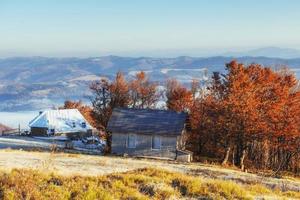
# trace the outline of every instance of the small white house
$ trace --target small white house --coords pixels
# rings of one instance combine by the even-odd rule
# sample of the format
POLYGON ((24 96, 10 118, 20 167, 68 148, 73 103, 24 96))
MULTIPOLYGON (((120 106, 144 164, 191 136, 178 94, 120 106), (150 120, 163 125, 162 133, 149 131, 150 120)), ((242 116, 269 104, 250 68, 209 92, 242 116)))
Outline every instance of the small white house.
POLYGON ((31 121, 29 122, 29 126, 31 131, 31 135, 38 136, 50 136, 62 134, 67 133, 87 133, 92 130, 92 127, 83 116, 77 109, 61 109, 59 110, 49 110, 41 112, 31 121))

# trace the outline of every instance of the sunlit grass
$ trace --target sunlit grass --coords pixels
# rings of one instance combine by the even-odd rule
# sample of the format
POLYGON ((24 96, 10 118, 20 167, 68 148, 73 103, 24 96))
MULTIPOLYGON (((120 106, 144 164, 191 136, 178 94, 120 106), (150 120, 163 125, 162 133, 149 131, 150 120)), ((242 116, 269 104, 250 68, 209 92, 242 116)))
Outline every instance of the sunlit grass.
POLYGON ((108 175, 95 177, 83 177, 79 176, 67 177, 59 176, 51 174, 45 174, 32 170, 13 170, 9 173, 2 172, 0 178, 0 199, 29 199, 34 200, 53 199, 79 199, 83 199, 87 200, 100 199, 108 200, 113 199, 143 200, 150 199, 187 199, 191 198, 198 199, 202 198, 215 199, 235 199, 246 200, 255 199, 256 196, 262 197, 266 196, 266 199, 276 197, 276 199, 295 199, 300 198, 300 193, 291 191, 283 192, 277 190, 273 191, 261 185, 241 185, 231 181, 204 179, 188 175, 161 170, 149 168, 122 173, 116 173, 108 175))

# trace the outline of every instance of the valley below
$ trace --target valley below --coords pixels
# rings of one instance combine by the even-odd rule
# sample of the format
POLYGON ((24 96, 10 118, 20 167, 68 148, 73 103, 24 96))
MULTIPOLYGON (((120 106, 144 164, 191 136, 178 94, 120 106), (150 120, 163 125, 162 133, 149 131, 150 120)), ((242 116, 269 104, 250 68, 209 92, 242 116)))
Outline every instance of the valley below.
POLYGON ((190 57, 162 58, 141 57, 137 58, 112 56, 106 56, 104 57, 82 58, 59 58, 37 57, 20 57, 0 59, 0 111, 10 111, 8 112, 40 110, 52 108, 62 105, 65 100, 81 100, 86 103, 90 102, 91 91, 88 89, 91 82, 102 78, 113 79, 116 72, 120 71, 124 73, 127 79, 132 79, 136 73, 142 70, 148 74, 151 80, 156 82, 163 87, 167 79, 175 78, 188 87, 193 79, 199 80, 202 84, 206 84, 213 72, 225 72, 225 64, 235 59, 245 64, 257 63, 277 69, 288 66, 293 73, 300 77, 300 59, 289 59, 258 57, 212 57, 204 58, 190 57))
POLYGON ((1 123, 6 125, 11 128, 15 129, 19 127, 19 124, 21 129, 27 129, 29 128, 28 125, 31 120, 35 117, 36 117, 39 111, 20 111, 18 112, 0 112, 0 119, 1 123))

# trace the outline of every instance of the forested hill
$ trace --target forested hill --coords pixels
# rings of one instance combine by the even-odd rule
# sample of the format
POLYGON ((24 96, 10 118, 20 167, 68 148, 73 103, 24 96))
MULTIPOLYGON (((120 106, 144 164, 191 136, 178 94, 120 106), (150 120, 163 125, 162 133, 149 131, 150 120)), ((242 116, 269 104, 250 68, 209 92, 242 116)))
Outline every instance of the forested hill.
MULTIPOLYGON (((0 59, 0 111, 8 111, 31 110, 43 109, 62 102, 66 99, 85 99, 90 94, 87 86, 92 81, 104 76, 111 79, 117 71, 123 71, 128 78, 134 75, 137 71, 143 70, 147 72, 152 80, 162 82, 167 78, 175 78, 187 84, 194 78, 202 80, 207 78, 212 71, 224 71, 225 64, 234 59, 233 57, 215 57, 201 58, 191 57, 161 58, 141 57, 137 58, 110 56, 105 57, 83 58, 59 58, 37 57, 19 57, 0 59)), ((287 59, 260 57, 241 57, 236 59, 246 64, 253 63, 258 63, 267 66, 271 66, 275 68, 279 68, 283 66, 288 66, 300 76, 300 58, 291 59, 287 59)))

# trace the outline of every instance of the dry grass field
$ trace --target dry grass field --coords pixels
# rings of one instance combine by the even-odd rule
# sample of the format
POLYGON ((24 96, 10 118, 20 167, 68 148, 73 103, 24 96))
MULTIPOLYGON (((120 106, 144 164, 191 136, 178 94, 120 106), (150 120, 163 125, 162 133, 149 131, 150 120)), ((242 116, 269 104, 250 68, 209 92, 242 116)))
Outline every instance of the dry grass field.
POLYGON ((191 163, 187 164, 170 161, 162 161, 147 159, 124 158, 120 157, 84 155, 77 154, 46 152, 32 152, 6 149, 0 151, 0 170, 2 174, 0 182, 1 187, 0 194, 5 199, 40 199, 42 196, 46 199, 54 199, 51 197, 56 197, 56 199, 168 199, 199 199, 200 196, 205 197, 214 197, 211 199, 300 199, 300 180, 293 178, 285 178, 279 179, 241 172, 237 170, 222 168, 221 167, 197 163, 191 163), (63 196, 44 196, 46 189, 50 193, 56 190, 66 190, 63 196), (22 181, 25 185, 30 183, 32 188, 28 189, 27 186, 22 189, 17 188, 19 183, 11 183, 15 181, 22 181), (59 182, 63 183, 61 186, 47 184, 53 178, 59 182), (23 189, 32 190, 36 192, 28 194, 23 189), (93 192, 83 187, 94 188, 93 192), (73 183, 76 191, 70 188, 73 183), (22 193, 27 195, 26 198, 20 196, 22 193), (73 181, 78 178, 81 181, 73 181), (107 192, 114 195, 106 195, 107 192), (18 179, 14 176, 20 176, 18 179), (34 179, 30 181, 26 179, 34 179), (72 191, 77 194, 72 194, 72 191), (131 196, 135 198, 128 198, 131 196))

